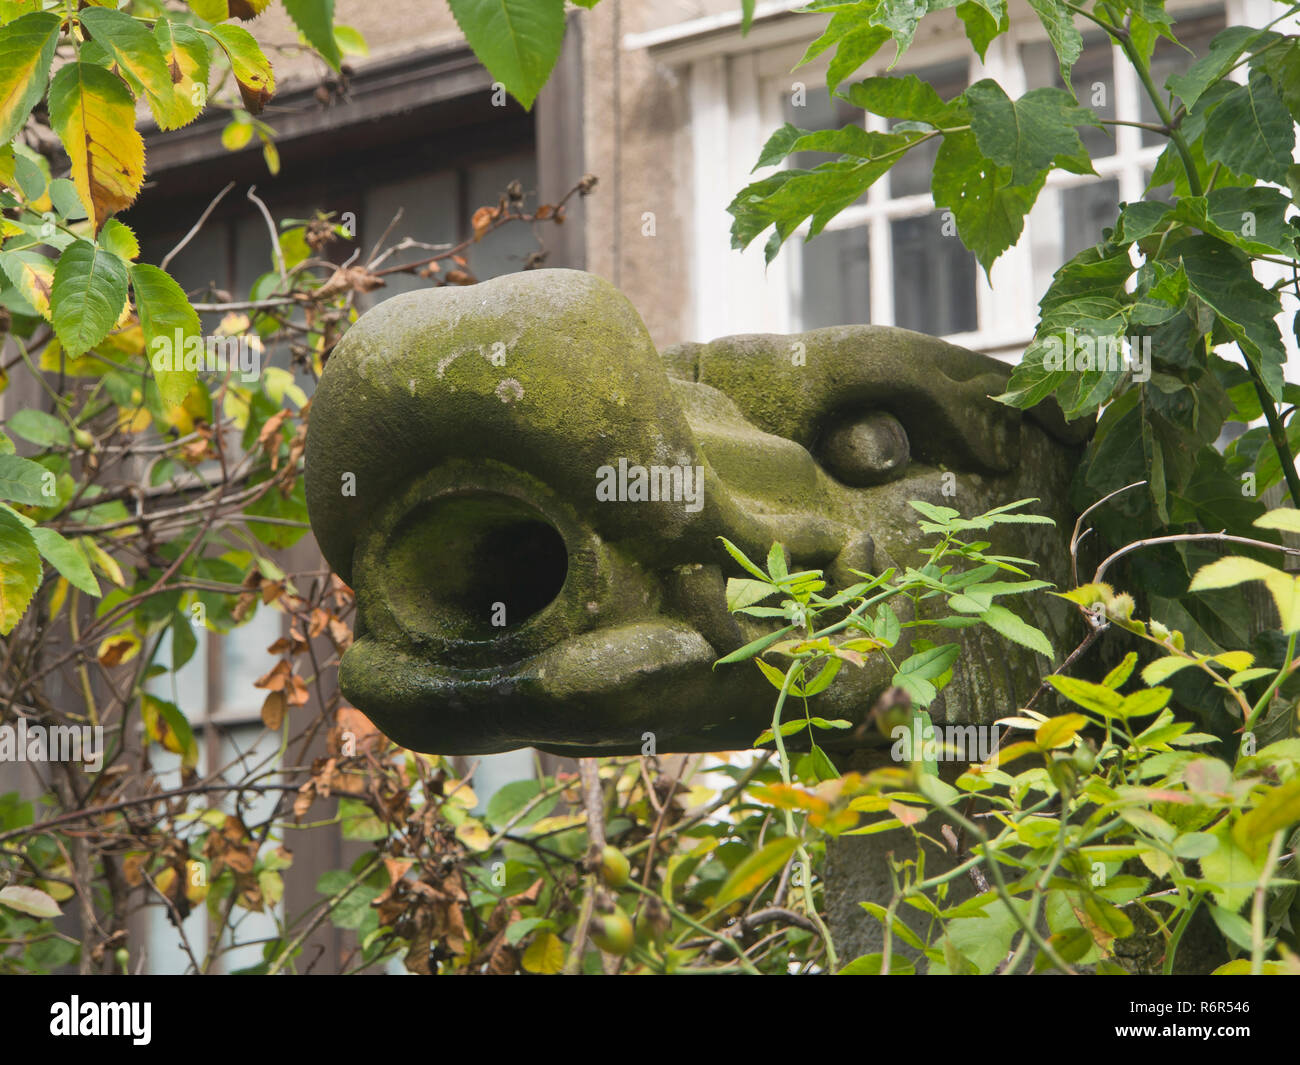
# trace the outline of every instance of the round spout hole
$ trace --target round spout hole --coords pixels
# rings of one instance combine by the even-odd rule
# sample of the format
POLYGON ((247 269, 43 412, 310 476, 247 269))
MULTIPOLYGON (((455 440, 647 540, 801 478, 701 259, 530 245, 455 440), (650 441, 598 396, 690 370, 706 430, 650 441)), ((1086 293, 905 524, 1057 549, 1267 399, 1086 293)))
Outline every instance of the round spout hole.
POLYGON ((442 497, 414 509, 400 522, 390 542, 386 567, 387 592, 395 615, 409 627, 438 636, 486 641, 515 629, 547 607, 560 593, 568 573, 568 555, 562 536, 546 519, 526 504, 510 496, 481 492, 471 492, 442 497))

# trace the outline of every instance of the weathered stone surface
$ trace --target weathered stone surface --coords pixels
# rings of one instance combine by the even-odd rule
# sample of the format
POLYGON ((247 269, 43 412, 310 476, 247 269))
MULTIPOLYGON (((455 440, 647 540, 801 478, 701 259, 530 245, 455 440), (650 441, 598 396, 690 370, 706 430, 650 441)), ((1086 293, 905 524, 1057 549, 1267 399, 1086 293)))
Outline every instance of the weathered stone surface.
MULTIPOLYGON (((925 542, 907 500, 920 499, 974 513, 1027 496, 1059 525, 1010 527, 995 536, 1000 553, 1039 559, 1050 578, 1063 582, 1070 524, 1065 492, 1080 442, 1051 409, 1023 416, 986 398, 1002 389, 1008 370, 996 361, 905 330, 864 326, 823 329, 795 336, 747 335, 656 351, 631 304, 607 282, 579 271, 543 270, 511 275, 471 287, 434 289, 395 297, 362 316, 334 351, 313 402, 307 445, 307 496, 314 530, 328 561, 358 593, 357 641, 343 659, 339 676, 345 694, 396 741, 417 749, 473 755, 531 745, 570 754, 635 752, 652 732, 659 752, 745 748, 771 718, 772 690, 751 665, 712 668, 713 661, 766 630, 726 612, 725 577, 740 574, 717 542, 723 535, 759 558, 779 539, 797 568, 824 568, 833 579, 913 562, 925 542), (703 475, 703 499, 601 500, 596 486, 619 482, 620 462, 625 470, 659 467, 703 475)), ((933 710, 936 721, 992 722, 1034 689, 1043 662, 991 633, 967 628, 952 635, 964 645, 953 683, 933 710)), ((823 715, 862 721, 891 674, 884 661, 844 673, 819 701, 823 715)), ((1074 630, 1067 610, 1035 596, 1032 617, 1063 648, 1074 630)), ((839 741, 854 748, 881 741, 865 728, 839 741)))

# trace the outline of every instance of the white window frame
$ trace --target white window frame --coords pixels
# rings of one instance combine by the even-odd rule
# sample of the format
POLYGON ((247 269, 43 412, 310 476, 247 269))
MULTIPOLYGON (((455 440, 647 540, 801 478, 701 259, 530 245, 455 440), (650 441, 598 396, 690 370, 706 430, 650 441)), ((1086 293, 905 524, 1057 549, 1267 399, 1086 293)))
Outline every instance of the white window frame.
MULTIPOLYGON (((703 340, 733 332, 800 331, 802 241, 792 236, 770 267, 764 267, 761 239, 739 254, 730 247, 728 202, 751 178, 750 170, 766 137, 784 121, 780 100, 800 81, 809 93, 824 91, 826 57, 792 72, 810 37, 808 16, 785 16, 793 3, 761 4, 750 36, 741 37, 733 19, 719 15, 624 39, 625 49, 648 49, 655 60, 686 70, 691 117, 689 137, 692 151, 694 335, 703 340)), ((1004 358, 1017 359, 1031 338, 1037 321, 1037 301, 1060 262, 1061 192, 1100 180, 1116 179, 1120 201, 1141 200, 1148 172, 1164 148, 1161 144, 1143 146, 1137 126, 1115 126, 1116 153, 1093 161, 1097 177, 1052 171, 1019 241, 993 264, 991 284, 979 268, 976 283, 978 328, 946 336, 945 340, 1004 358)), ((1045 32, 1022 1, 1013 0, 1012 30, 992 42, 982 63, 974 56, 953 10, 923 20, 915 42, 894 74, 969 57, 971 81, 993 77, 1014 98, 1025 91, 1025 71, 1019 55, 1023 44, 1046 40, 1045 32)), ((893 325, 894 301, 891 245, 890 220, 930 213, 935 209, 929 194, 890 199, 887 176, 869 190, 866 203, 849 206, 827 225, 827 232, 865 224, 869 229, 871 322, 893 325)), ((1132 121, 1139 120, 1140 82, 1116 45, 1113 66, 1116 116, 1132 121)), ((1227 24, 1268 19, 1272 0, 1224 0, 1227 24)), ((853 78, 886 73, 892 50, 888 45, 853 78)), ((1174 14, 1206 9, 1206 0, 1170 0, 1166 7, 1174 14)), ((870 115, 868 128, 884 128, 883 120, 870 115)), ((1282 332, 1292 347, 1289 327, 1282 332)))

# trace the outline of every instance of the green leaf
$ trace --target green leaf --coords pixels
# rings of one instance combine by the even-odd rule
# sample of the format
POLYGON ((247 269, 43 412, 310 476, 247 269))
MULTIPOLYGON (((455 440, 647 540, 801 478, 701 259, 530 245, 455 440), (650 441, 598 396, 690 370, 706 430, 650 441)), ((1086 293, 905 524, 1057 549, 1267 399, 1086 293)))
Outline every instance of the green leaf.
POLYGON ((997 165, 1011 167, 1013 183, 1024 184, 1035 181, 1056 162, 1073 160, 1067 168, 1077 173, 1094 172, 1075 126, 1098 124, 1096 116, 1089 110, 1078 106, 1069 92, 1054 88, 1035 89, 1013 102, 996 82, 985 78, 969 87, 963 97, 971 108, 970 123, 981 152, 997 165))
POLYGON ((1073 13, 1059 0, 1029 0, 1029 5, 1035 12, 1044 27, 1057 55, 1063 82, 1067 86, 1071 85, 1071 69, 1083 51, 1082 36, 1075 25, 1073 13))
POLYGON ((1237 86, 1227 94, 1215 110, 1204 135, 1204 150, 1207 161, 1220 163, 1233 173, 1252 176, 1285 186, 1295 143, 1294 122, 1267 75, 1254 72, 1247 85, 1237 86))
POLYGON ((960 239, 975 255, 987 273, 1000 255, 1017 242, 1023 229, 1024 217, 1032 207, 1042 187, 1045 174, 1024 185, 1014 183, 1010 166, 999 166, 984 156, 973 132, 959 132, 945 135, 934 165, 932 180, 932 194, 936 207, 953 211, 960 239))
POLYGON ((714 667, 746 660, 758 654, 793 631, 794 625, 787 625, 782 628, 759 637, 742 647, 719 659, 714 663, 714 667))
MULTIPOLYGON (((809 718, 798 718, 782 722, 778 730, 783 739, 802 731, 810 725, 809 718)), ((776 734, 773 729, 767 728, 753 741, 753 746, 757 747, 774 741, 776 734)), ((813 721, 820 719, 811 719, 813 721)))
POLYGON ((1282 399, 1282 367, 1286 361, 1286 352, 1274 317, 1281 311, 1279 297, 1254 279, 1249 258, 1236 249, 1211 237, 1193 237, 1177 246, 1188 281, 1189 290, 1216 313, 1245 355, 1258 367, 1270 394, 1276 399, 1282 399))
POLYGON ((67 540, 55 530, 47 527, 35 526, 30 532, 42 557, 48 562, 75 587, 92 596, 99 597, 102 591, 91 569, 89 560, 77 542, 67 540))
POLYGON ((1104 686, 1113 690, 1117 690, 1129 679, 1136 664, 1138 656, 1135 652, 1128 652, 1123 660, 1108 673, 1102 682, 1104 686))
POLYGON ((907 148, 925 135, 916 131, 885 133, 864 130, 857 126, 847 126, 840 130, 817 131, 805 134, 791 144, 791 150, 841 152, 845 157, 810 169, 788 169, 744 187, 727 208, 733 216, 732 243, 738 250, 748 246, 758 235, 774 224, 777 238, 766 248, 769 263, 783 241, 808 220, 808 240, 818 235, 832 218, 854 202, 901 158, 907 148))
POLYGON ((717 537, 727 552, 741 567, 764 583, 769 583, 768 575, 747 557, 741 549, 724 537, 717 537))
POLYGON ((814 742, 809 752, 810 758, 809 767, 817 783, 838 779, 840 774, 826 753, 814 742))
MULTIPOLYGON (((500 830, 513 818, 519 816, 522 810, 542 792, 542 783, 536 780, 518 780, 505 785, 496 791, 488 802, 484 816, 487 821, 500 830)), ((538 803, 514 825, 515 830, 524 828, 548 815, 558 801, 558 796, 538 803)))
POLYGON ((1239 948, 1248 951, 1252 950, 1253 942, 1252 928, 1250 923, 1240 915, 1221 906, 1210 904, 1209 908, 1211 915, 1219 929, 1227 939, 1239 948))
POLYGON ((981 620, 1000 634, 1016 643, 1051 658, 1055 653, 1050 642, 1042 631, 1029 624, 1005 607, 995 604, 980 614, 981 620))
POLYGON ((808 697, 818 694, 829 686, 843 665, 843 660, 837 657, 830 658, 814 678, 803 685, 803 696, 808 697))
POLYGON ((245 108, 254 115, 261 113, 273 95, 275 86, 273 70, 267 58, 253 36, 246 30, 239 26, 223 24, 214 26, 205 32, 216 40, 225 53, 238 86, 245 108))
POLYGON ((64 250, 55 269, 51 298, 51 311, 54 328, 68 356, 78 357, 103 340, 116 323, 126 303, 128 283, 126 266, 117 256, 85 240, 76 240, 64 250))
POLYGON ((457 23, 474 53, 488 70, 526 110, 530 110, 560 54, 565 29, 563 0, 449 0, 450 8, 457 23))
POLYGON ((1261 580, 1268 589, 1278 609, 1282 631, 1289 634, 1300 630, 1300 582, 1283 572, 1258 561, 1240 556, 1226 556, 1198 570, 1189 586, 1191 592, 1233 587, 1255 580, 1261 580))
POLYGON ((130 281, 135 294, 136 306, 150 359, 160 393, 165 403, 175 407, 182 402, 197 380, 196 371, 184 369, 184 348, 194 337, 202 342, 200 321, 180 286, 163 270, 149 264, 136 264, 130 268, 130 281), (176 351, 178 330, 182 341, 182 350, 176 351))
POLYGON ((334 70, 338 70, 343 60, 334 33, 334 0, 284 0, 284 8, 301 33, 334 70))
MULTIPOLYGON (((1285 106, 1294 118, 1300 115, 1300 38, 1292 36, 1279 46, 1274 45, 1252 59, 1252 68, 1266 73, 1278 91, 1285 106)), ((1271 32, 1266 34, 1267 39, 1272 40, 1277 36, 1271 32)), ((1257 44, 1262 44, 1266 37, 1261 37, 1257 44)))
POLYGON ((13 454, 0 454, 0 498, 21 504, 47 507, 53 500, 43 492, 48 472, 44 466, 13 454))
POLYGON ((774 543, 769 550, 766 562, 768 572, 774 580, 781 581, 789 576, 783 545, 779 543, 774 543))
POLYGON ((942 677, 952 666, 959 654, 959 645, 947 643, 910 656, 901 663, 892 679, 892 684, 905 690, 914 704, 919 707, 928 706, 937 696, 935 681, 942 677))
POLYGON ((1232 912, 1237 913, 1253 895, 1261 871, 1250 856, 1237 845, 1226 821, 1222 821, 1211 833, 1219 843, 1215 850, 1200 857, 1199 862, 1204 882, 1208 882, 1209 890, 1219 905, 1232 912))
POLYGON ((104 49, 137 96, 145 96, 160 128, 169 130, 180 123, 180 116, 173 113, 175 98, 172 76, 157 40, 145 23, 126 13, 102 7, 85 7, 78 16, 86 32, 104 49))
POLYGON ((874 636, 888 647, 894 646, 901 635, 901 624, 895 613, 887 602, 882 602, 878 607, 874 620, 873 631, 874 636))
POLYGON ((729 578, 726 587, 726 596, 728 609, 734 612, 759 602, 777 592, 779 590, 768 582, 739 578, 729 578))
POLYGON ((1188 110, 1192 108, 1203 93, 1235 64, 1236 60, 1256 42, 1263 43, 1262 37, 1275 35, 1259 29, 1246 26, 1230 26, 1212 39, 1208 52, 1183 72, 1170 75, 1166 81, 1166 87, 1181 99, 1188 110))
MULTIPOLYGON (((884 964, 883 952, 875 952, 860 956, 839 969, 836 975, 880 975, 884 964)), ((915 975, 915 964, 895 952, 891 957, 889 963, 889 975, 915 975)))
POLYGON ((888 29, 897 46, 896 62, 910 46, 920 20, 926 13, 929 0, 877 0, 871 7, 870 23, 888 29))
POLYGON ((1052 675, 1045 679, 1064 697, 1085 709, 1109 718, 1118 716, 1124 701, 1123 697, 1109 688, 1077 678, 1060 675, 1052 675))
POLYGON ((1299 257, 1295 242, 1296 230, 1285 218, 1291 201, 1277 189, 1261 186, 1252 188, 1227 187, 1213 189, 1207 197, 1182 197, 1169 217, 1196 227, 1251 254, 1274 254, 1294 258, 1299 257))
POLYGON ((1144 682, 1149 685, 1158 685, 1183 669, 1196 665, 1193 660, 1177 655, 1170 655, 1155 660, 1148 664, 1142 671, 1142 677, 1144 682))
POLYGON ((33 887, 17 885, 11 885, 0 890, 0 904, 18 912, 42 919, 57 917, 62 913, 57 902, 45 892, 33 887))
POLYGON ((71 440, 71 434, 67 425, 59 418, 47 412, 33 408, 15 411, 5 424, 6 429, 12 434, 46 449, 54 445, 68 445, 71 440))
POLYGON ((929 679, 936 679, 949 670, 960 655, 960 648, 958 644, 943 644, 909 656, 898 667, 899 674, 908 674, 929 679))
POLYGON ((0 635, 8 635, 21 618, 41 581, 42 569, 39 553, 30 531, 16 516, 4 508, 0 508, 0 635))
POLYGON ((946 103, 934 88, 913 74, 902 77, 872 77, 859 82, 850 87, 846 97, 852 105, 883 117, 924 122, 937 127, 955 121, 963 111, 961 99, 946 103))
POLYGON ((1125 250, 1095 247, 1082 251, 1058 270, 1050 287, 1039 303, 1040 324, 1035 338, 1012 373, 1006 392, 996 398, 1001 402, 1024 409, 1034 406, 1058 390, 1063 390, 1062 403, 1072 418, 1090 412, 1107 398, 1102 393, 1123 375, 1089 371, 1081 373, 1051 368, 1046 358, 1052 354, 1063 354, 1068 329, 1097 338, 1123 337, 1127 330, 1128 297, 1124 287, 1134 268, 1125 250))
POLYGON ((98 240, 100 247, 116 255, 121 259, 128 263, 138 257, 140 253, 138 238, 130 228, 115 218, 110 218, 105 223, 100 232, 98 240))
POLYGON ((888 29, 871 24, 871 5, 856 4, 835 10, 823 34, 810 44, 796 67, 804 65, 833 46, 836 50, 827 67, 826 87, 828 94, 834 94, 842 82, 869 60, 892 35, 888 29))
POLYGON ((956 13, 964 24, 966 35, 982 62, 985 58, 988 46, 995 38, 1009 29, 1009 20, 1003 4, 997 3, 1000 10, 995 17, 991 10, 975 0, 966 0, 956 5, 956 13))
POLYGON ((1125 697, 1116 715, 1124 719, 1145 716, 1156 713, 1163 709, 1172 695, 1170 688, 1156 687, 1137 691, 1125 697))
POLYGON ((21 16, 0 28, 0 144, 8 143, 22 130, 33 107, 44 96, 59 35, 61 21, 59 16, 51 12, 33 12, 21 16))
POLYGON ((740 899, 748 896, 781 871, 789 857, 798 846, 799 840, 792 836, 783 836, 772 840, 740 862, 727 879, 714 901, 714 907, 720 909, 740 899))

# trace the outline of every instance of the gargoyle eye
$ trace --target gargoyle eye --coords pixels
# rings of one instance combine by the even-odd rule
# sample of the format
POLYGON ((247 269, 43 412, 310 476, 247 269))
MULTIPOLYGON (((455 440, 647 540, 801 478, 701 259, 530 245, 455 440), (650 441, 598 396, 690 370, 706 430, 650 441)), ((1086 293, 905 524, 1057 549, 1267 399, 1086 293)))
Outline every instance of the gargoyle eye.
POLYGON ((879 410, 855 414, 835 420, 823 436, 817 449, 819 461, 830 474, 845 485, 863 487, 884 483, 900 475, 909 463, 911 450, 908 435, 902 424, 891 414, 879 410))

